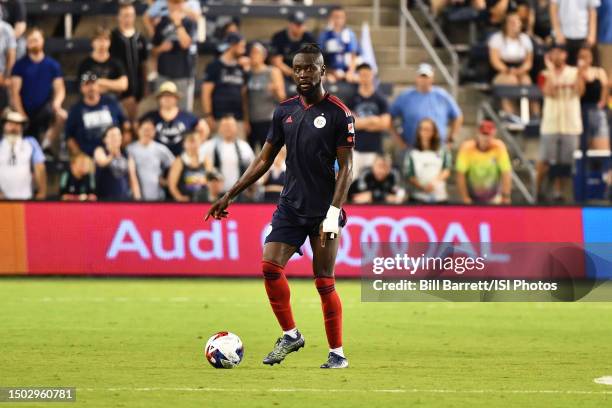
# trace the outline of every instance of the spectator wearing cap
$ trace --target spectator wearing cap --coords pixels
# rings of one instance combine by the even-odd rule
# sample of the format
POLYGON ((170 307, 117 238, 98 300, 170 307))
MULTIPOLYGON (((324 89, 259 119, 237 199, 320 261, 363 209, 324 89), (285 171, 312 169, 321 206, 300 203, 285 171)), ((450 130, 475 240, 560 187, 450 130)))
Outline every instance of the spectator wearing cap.
POLYGON ((138 129, 138 140, 129 145, 127 148, 128 153, 134 160, 142 196, 142 200, 153 201, 163 201, 165 198, 165 188, 167 185, 166 174, 175 158, 171 151, 164 145, 154 140, 156 132, 155 129, 155 124, 151 118, 145 118, 140 121, 138 129))
MULTIPOLYGON (((598 22, 597 26, 598 30, 598 34, 597 38, 598 44, 598 51, 601 67, 607 72, 609 76, 612 75, 612 0, 601 0, 601 4, 597 12, 598 18, 598 22)), ((612 80, 609 85, 612 89, 612 80)))
POLYGON ((495 138, 496 134, 495 124, 488 120, 483 120, 480 124, 478 134, 475 139, 464 141, 460 147, 456 161, 457 185, 463 204, 511 204, 511 175, 511 164, 505 144, 500 140, 495 138))
POLYGON ((331 80, 345 80, 351 83, 355 81, 355 72, 357 56, 359 51, 359 46, 356 35, 350 28, 346 27, 346 11, 340 6, 335 6, 330 11, 327 28, 319 34, 318 42, 322 50, 327 68, 327 78, 331 80))
POLYGON ((446 181, 450 175, 452 162, 451 154, 446 145, 441 145, 437 127, 431 119, 423 119, 419 124, 416 137, 415 147, 405 156, 404 171, 412 188, 410 199, 417 202, 428 203, 443 203, 448 201, 448 195, 446 185, 446 181))
MULTIPOLYGON (((434 79, 434 71, 431 65, 424 63, 418 66, 415 86, 401 93, 391 105, 390 110, 392 117, 401 119, 402 129, 402 136, 398 139, 400 146, 406 148, 414 145, 417 126, 424 118, 430 118, 435 122, 442 143, 452 143, 460 131, 463 121, 463 116, 460 108, 452 96, 444 89, 433 85, 434 79)), ((391 131, 395 134, 393 127, 391 131)))
POLYGON ((194 131, 198 133, 200 143, 207 139, 209 134, 208 126, 205 121, 199 119, 191 113, 180 108, 181 95, 178 91, 177 86, 173 82, 167 81, 160 86, 157 93, 158 109, 147 113, 143 117, 143 119, 149 119, 154 123, 155 129, 155 139, 167 147, 176 156, 180 155, 182 151, 183 141, 184 136, 189 133, 194 131))
POLYGON ((350 201, 359 204, 380 203, 399 204, 403 202, 405 195, 405 190, 401 188, 401 179, 399 173, 391 167, 391 157, 378 154, 372 167, 362 172, 358 179, 351 184, 348 194, 350 201))
POLYGON ((585 44, 589 47, 595 46, 597 39, 597 8, 600 4, 600 0, 550 0, 550 16, 555 42, 562 45, 565 45, 568 53, 567 63, 570 65, 576 65, 578 52, 585 44))
POLYGON ((248 121, 245 120, 245 131, 248 136, 247 138, 249 143, 254 150, 263 147, 272 122, 272 117, 277 104, 286 98, 284 81, 280 69, 272 66, 266 65, 267 49, 259 42, 253 43, 249 54, 251 67, 247 75, 247 94, 248 100, 247 109, 244 116, 248 121))
POLYGON ((128 86, 127 90, 120 94, 121 103, 125 110, 128 118, 131 122, 135 122, 137 117, 138 103, 146 93, 147 83, 147 70, 146 61, 148 57, 148 42, 145 37, 136 29, 136 12, 133 2, 120 2, 118 13, 118 27, 112 31, 109 51, 112 58, 122 64, 125 69, 128 82, 128 86))
POLYGON ((92 72, 85 72, 80 79, 81 99, 70 108, 65 130, 68 150, 72 156, 82 152, 89 156, 93 156, 95 148, 102 145, 102 137, 107 128, 114 126, 122 127, 125 119, 121 109, 115 98, 101 94, 96 74, 92 72))
POLYGON ((65 122, 67 114, 62 105, 64 101, 66 92, 60 64, 55 60, 44 53, 44 36, 42 30, 34 28, 27 33, 27 55, 17 61, 12 70, 11 84, 12 94, 12 105, 18 112, 28 117, 29 125, 26 133, 37 138, 43 135, 42 146, 43 150, 48 150, 57 138, 65 122))
POLYGON ((230 114, 219 120, 218 135, 206 142, 200 147, 199 152, 201 158, 211 163, 224 177, 224 190, 228 191, 235 183, 254 159, 254 152, 246 141, 239 139, 239 128, 235 119, 230 114))
POLYGON ((382 146, 383 132, 390 128, 391 124, 391 118, 386 98, 376 89, 374 73, 371 66, 365 63, 358 65, 356 70, 359 85, 357 91, 348 104, 355 117, 355 148, 353 154, 353 173, 356 177, 364 169, 372 166, 377 154, 382 153, 382 146))
POLYGON ((96 184, 94 170, 94 165, 92 159, 87 155, 80 153, 70 158, 70 164, 69 169, 65 170, 62 175, 60 181, 60 197, 62 201, 93 201, 97 200, 96 191, 96 184))
POLYGON ((306 17, 303 11, 297 11, 289 16, 288 24, 287 28, 277 32, 272 36, 271 43, 271 64, 280 69, 285 77, 290 81, 293 74, 292 61, 294 55, 305 43, 316 43, 315 37, 307 30, 305 25, 306 17))
POLYGON ((45 159, 41 148, 36 139, 30 136, 24 136, 23 130, 27 120, 26 116, 18 112, 7 108, 2 117, 2 125, 3 135, 0 141, 0 199, 28 200, 34 197, 41 200, 46 198, 47 184, 46 180, 45 159), (34 194, 33 186, 35 186, 36 193, 34 194))
POLYGON ((153 48, 153 56, 157 58, 158 86, 167 81, 174 82, 184 95, 181 101, 181 109, 189 111, 193 110, 193 104, 195 81, 194 77, 197 53, 196 35, 197 25, 195 21, 191 19, 185 11, 184 0, 167 0, 168 15, 162 17, 155 28, 155 33, 152 40, 153 48))
POLYGON ((0 113, 9 103, 9 95, 11 71, 16 59, 16 40, 13 28, 9 24, 4 21, 0 20, 0 113))
POLYGON ((580 101, 585 89, 584 78, 584 67, 578 68, 566 64, 568 54, 564 45, 556 43, 545 57, 546 69, 539 75, 539 83, 544 95, 542 118, 540 128, 540 149, 536 180, 539 201, 545 200, 545 195, 542 189, 543 182, 550 169, 551 173, 551 178, 555 179, 553 197, 557 201, 562 200, 566 182, 571 175, 571 169, 573 162, 573 152, 577 149, 579 136, 583 130, 580 101))
POLYGON ((237 121, 243 121, 248 101, 246 83, 246 74, 239 62, 239 58, 245 54, 246 48, 246 42, 240 34, 231 33, 225 38, 228 46, 223 53, 206 67, 201 95, 204 115, 211 129, 215 131, 216 121, 227 115, 232 115, 237 121))
MULTIPOLYGON (((496 72, 493 82, 498 85, 527 85, 531 84, 530 71, 533 65, 533 45, 529 36, 521 31, 521 19, 517 13, 512 13, 507 15, 501 30, 492 35, 488 41, 489 55, 489 61, 491 65, 496 72)), ((512 119, 520 123, 520 118, 515 117, 515 108, 512 101, 504 98, 501 102, 503 111, 508 119, 512 119)))
POLYGON ((97 196, 100 200, 113 201, 141 200, 142 198, 137 176, 135 164, 133 159, 122 146, 123 137, 121 130, 118 126, 113 125, 106 129, 103 135, 103 145, 95 148, 94 155, 94 159, 96 166, 96 176, 97 196))
POLYGON ((111 37, 110 30, 101 26, 97 26, 91 41, 92 49, 92 53, 81 62, 78 69, 78 76, 80 77, 87 72, 93 72, 98 78, 98 86, 102 94, 119 94, 125 92, 128 88, 128 79, 123 64, 119 61, 113 58, 110 53, 111 37))

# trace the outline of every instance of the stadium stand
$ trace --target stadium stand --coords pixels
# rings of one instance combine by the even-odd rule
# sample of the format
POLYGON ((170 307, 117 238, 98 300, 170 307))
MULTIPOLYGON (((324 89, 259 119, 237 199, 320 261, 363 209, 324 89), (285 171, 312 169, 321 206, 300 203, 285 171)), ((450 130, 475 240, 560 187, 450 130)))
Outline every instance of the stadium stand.
MULTIPOLYGON (((225 45, 222 30, 237 30, 249 42, 256 40, 269 47, 272 34, 286 28, 288 17, 300 12, 306 22, 307 29, 317 35, 325 28, 327 19, 338 3, 346 8, 347 25, 360 39, 360 61, 370 58, 375 62, 379 84, 377 89, 391 102, 418 82, 417 66, 425 61, 433 66, 433 85, 450 93, 461 109, 463 122, 451 147, 454 156, 464 141, 477 135, 481 119, 488 118, 496 124, 497 134, 508 150, 513 168, 512 202, 534 203, 539 193, 535 191, 535 163, 538 159, 540 146, 540 112, 530 107, 541 103, 543 99, 539 75, 546 65, 546 53, 551 40, 551 24, 547 6, 515 3, 491 5, 478 1, 448 5, 443 2, 426 3, 422 0, 400 3, 390 0, 321 0, 310 6, 299 4, 287 5, 274 2, 200 1, 196 11, 205 18, 198 22, 198 32, 194 38, 197 54, 195 61, 195 105, 192 113, 201 118, 206 115, 199 103, 204 70, 225 45), (534 85, 509 85, 492 84, 493 70, 490 64, 489 37, 503 26, 507 13, 517 13, 533 44, 534 62, 529 74, 534 85), (502 100, 514 102, 518 108, 517 115, 509 120, 500 109, 502 100), (364 31, 363 22, 370 23, 364 31), (370 35, 361 39, 363 32, 370 35)), ((28 26, 40 26, 46 35, 45 52, 60 62, 63 71, 67 94, 64 105, 66 109, 78 102, 80 91, 80 81, 75 67, 91 52, 91 35, 97 26, 115 27, 119 1, 47 1, 25 0, 28 26)), ((54 179, 68 167, 68 157, 63 144, 52 151, 46 148, 49 183, 49 197, 57 197, 54 179)), ((395 169, 402 170, 404 149, 393 135, 401 134, 401 122, 397 122, 384 139, 384 151, 393 155, 395 169)), ((147 82, 148 95, 138 104, 138 116, 156 107, 155 92, 159 84, 151 74, 147 82)), ((347 102, 355 92, 357 84, 340 81, 328 84, 329 92, 340 95, 347 102)), ((137 0, 133 4, 137 15, 136 28, 143 33, 148 32, 143 17, 150 5, 137 0)), ((452 176, 447 183, 450 202, 460 200, 452 176)), ((136 130, 128 126, 123 129, 126 141, 135 140, 136 130)), ((239 63, 248 70, 248 59, 242 58, 239 63)), ((155 65, 151 58, 146 65, 154 72, 155 65)), ((569 189, 565 200, 571 200, 569 189)), ((287 93, 294 91, 288 85, 287 93)), ((539 194, 542 200, 547 194, 539 194)))

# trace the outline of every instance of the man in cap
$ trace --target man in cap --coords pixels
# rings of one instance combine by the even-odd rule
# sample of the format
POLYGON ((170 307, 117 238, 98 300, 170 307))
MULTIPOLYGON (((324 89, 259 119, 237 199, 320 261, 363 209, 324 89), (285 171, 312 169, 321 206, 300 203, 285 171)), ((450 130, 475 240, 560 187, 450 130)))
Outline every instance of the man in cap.
POLYGON ((44 155, 41 148, 36 139, 30 136, 23 136, 23 130, 28 119, 18 111, 6 109, 2 117, 2 139, 0 139, 0 198, 5 199, 28 200, 34 196, 34 185, 36 190, 35 199, 45 199, 47 187, 44 155))
POLYGON ((545 195, 542 189, 543 182, 550 169, 550 174, 554 179, 553 200, 562 201, 566 182, 571 176, 574 150, 578 147, 578 139, 583 130, 580 99, 585 90, 584 73, 585 66, 577 68, 566 63, 568 56, 565 44, 555 43, 545 58, 546 69, 540 74, 538 81, 544 95, 542 118, 540 126, 540 156, 537 165, 537 173, 536 177, 538 201, 544 200, 545 195))
POLYGON ((87 70, 80 78, 80 89, 82 96, 81 100, 71 107, 66 124, 67 147, 72 156, 82 152, 92 157, 95 148, 102 145, 102 137, 105 130, 112 125, 122 127, 124 122, 124 116, 120 107, 115 98, 107 95, 101 95, 97 74, 87 70))
POLYGON ((185 13, 184 0, 167 0, 168 15, 161 17, 160 21, 156 26, 152 42, 153 46, 152 56, 157 56, 158 84, 161 84, 169 80, 173 81, 184 94, 181 105, 181 109, 191 111, 193 107, 193 99, 195 83, 195 69, 197 53, 197 45, 195 40, 197 32, 197 24, 185 13))
POLYGON ((287 80, 290 82, 293 74, 292 65, 293 55, 306 43, 315 43, 316 41, 313 35, 305 27, 306 16, 303 11, 297 11, 289 16, 287 28, 277 32, 272 36, 271 43, 271 64, 280 69, 287 80))
POLYGON ((496 132, 495 124, 489 120, 484 120, 480 123, 478 135, 474 139, 465 141, 461 146, 459 150, 456 163, 457 179, 457 185, 463 203, 468 204, 474 203, 481 204, 511 204, 511 164, 505 144, 500 140, 495 138, 496 132))
POLYGON ((183 150, 183 139, 186 134, 197 131, 199 135, 199 144, 208 138, 209 132, 208 126, 205 121, 199 119, 190 112, 180 109, 180 105, 181 95, 178 91, 176 84, 170 81, 162 83, 157 93, 158 109, 146 113, 141 120, 149 119, 154 123, 155 129, 155 140, 163 144, 176 156, 180 155, 183 150))
POLYGON ((390 112, 394 119, 401 119, 403 130, 401 136, 397 139, 401 147, 405 148, 414 145, 418 125, 423 119, 428 118, 432 119, 438 128, 441 142, 452 143, 460 131, 463 121, 463 116, 460 108, 452 96, 444 89, 434 85, 434 71, 432 66, 426 63, 418 65, 415 86, 401 93, 391 105, 390 112))
POLYGON ((221 55, 207 66, 202 87, 202 107, 206 120, 213 131, 215 130, 216 121, 225 116, 232 115, 237 121, 241 122, 245 119, 243 114, 246 110, 248 101, 246 93, 246 75, 239 62, 239 58, 245 54, 246 48, 246 41, 239 33, 229 33, 225 40, 227 47, 221 55))

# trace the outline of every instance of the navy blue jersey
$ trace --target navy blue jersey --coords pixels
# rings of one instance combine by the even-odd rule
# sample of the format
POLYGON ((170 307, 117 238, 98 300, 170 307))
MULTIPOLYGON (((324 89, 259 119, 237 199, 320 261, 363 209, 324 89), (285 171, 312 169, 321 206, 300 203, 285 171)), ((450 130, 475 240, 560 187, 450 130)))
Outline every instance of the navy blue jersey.
POLYGON ((279 147, 285 144, 287 148, 285 184, 278 205, 287 206, 293 209, 296 216, 303 217, 324 217, 331 204, 335 187, 335 176, 334 165, 337 157, 336 148, 353 148, 355 144, 354 129, 354 120, 350 110, 335 96, 327 94, 319 103, 307 106, 298 95, 283 102, 275 109, 272 126, 267 137, 267 142, 279 147))

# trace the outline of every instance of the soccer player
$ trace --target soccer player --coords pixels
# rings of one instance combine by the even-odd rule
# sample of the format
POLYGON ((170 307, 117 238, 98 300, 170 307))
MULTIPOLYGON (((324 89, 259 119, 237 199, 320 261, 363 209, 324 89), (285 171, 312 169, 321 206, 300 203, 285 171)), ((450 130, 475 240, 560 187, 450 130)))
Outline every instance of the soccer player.
POLYGON ((327 72, 321 51, 315 44, 306 44, 294 56, 292 64, 294 81, 299 95, 280 103, 274 112, 272 126, 260 154, 230 190, 211 207, 206 216, 219 220, 228 216, 227 208, 234 198, 264 175, 272 165, 276 156, 285 144, 287 152, 285 184, 277 208, 272 217, 271 230, 265 239, 262 266, 266 291, 273 311, 284 333, 277 341, 272 351, 264 358, 263 363, 271 365, 282 362, 289 353, 297 351, 304 346, 305 341, 295 324, 290 303, 290 289, 283 270, 294 252, 300 253, 300 247, 308 236, 313 250, 313 270, 316 286, 321 298, 326 334, 330 350, 327 361, 320 368, 345 368, 349 365, 342 348, 342 308, 340 299, 335 289, 334 267, 341 229, 346 223, 346 214, 341 208, 346 200, 352 176, 352 152, 354 145, 354 121, 350 111, 339 99, 325 92, 321 81, 327 72), (336 176, 334 169, 336 159, 340 168, 336 176))

